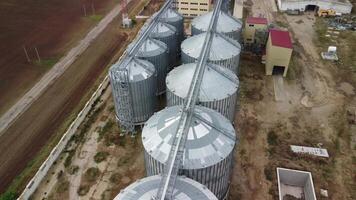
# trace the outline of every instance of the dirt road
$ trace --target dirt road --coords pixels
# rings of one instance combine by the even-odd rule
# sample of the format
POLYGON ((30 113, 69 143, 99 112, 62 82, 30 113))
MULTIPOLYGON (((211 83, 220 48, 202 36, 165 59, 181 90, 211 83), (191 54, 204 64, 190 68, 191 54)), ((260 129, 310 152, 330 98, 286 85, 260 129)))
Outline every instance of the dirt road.
POLYGON ((0 118, 0 137, 4 130, 26 110, 45 90, 49 85, 53 84, 54 81, 66 71, 66 70, 88 47, 107 26, 120 12, 121 8, 119 4, 111 10, 100 22, 97 26, 96 26, 88 33, 84 39, 80 41, 78 45, 69 51, 65 57, 64 57, 49 70, 28 92, 0 118))

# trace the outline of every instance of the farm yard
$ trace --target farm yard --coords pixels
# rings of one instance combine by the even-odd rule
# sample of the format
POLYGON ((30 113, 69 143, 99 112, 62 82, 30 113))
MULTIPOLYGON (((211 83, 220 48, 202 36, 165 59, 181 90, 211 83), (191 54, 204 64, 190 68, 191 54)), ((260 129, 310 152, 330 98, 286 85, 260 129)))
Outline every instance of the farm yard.
MULTIPOLYGON (((326 19, 316 17, 311 13, 295 16, 277 12, 275 1, 248 0, 245 5, 248 15, 265 16, 274 26, 290 31, 293 41, 293 54, 288 73, 280 86, 283 98, 277 100, 275 88, 277 83, 273 77, 265 75, 265 65, 261 63, 261 57, 246 52, 242 53, 240 63, 240 103, 234 125, 239 136, 239 141, 234 154, 235 160, 230 189, 230 199, 250 200, 255 199, 278 199, 278 190, 276 168, 281 167, 311 172, 317 199, 338 199, 353 200, 356 195, 356 126, 353 122, 352 113, 356 111, 356 56, 352 50, 355 46, 356 32, 346 31, 336 33, 328 27, 326 19), (290 145, 296 145, 326 148, 330 158, 321 158, 306 154, 296 154, 290 149, 290 145), (332 62, 321 59, 320 54, 330 45, 338 45, 339 62, 332 62), (328 190, 328 198, 321 196, 321 190, 328 190)), ((0 162, 0 175, 7 183, 0 186, 1 190, 15 176, 25 168, 19 180, 12 183, 10 189, 20 192, 26 182, 38 167, 88 97, 92 90, 107 72, 108 66, 118 58, 142 25, 142 21, 133 29, 125 30, 112 23, 107 29, 56 83, 47 90, 15 124, 10 127, 8 136, 3 140, 0 149, 0 162), (26 167, 22 161, 29 155, 35 159, 26 167), (15 152, 19 155, 16 159, 10 158, 11 152, 15 152), (32 132, 24 137, 18 137, 24 132, 32 132), (10 174, 1 169, 14 169, 10 174), (28 140, 28 138, 42 138, 35 140, 28 140), (18 145, 11 145, 16 139, 18 145)), ((109 87, 87 117, 33 195, 33 199, 113 199, 119 192, 132 183, 145 176, 145 165, 140 130, 135 137, 122 134, 121 126, 117 126, 111 88, 109 87)), ((150 4, 140 13, 148 16, 159 6, 150 4)), ((139 11, 146 2, 136 5, 134 0, 130 5, 132 10, 139 11)), ((159 106, 164 107, 163 98, 159 106)))

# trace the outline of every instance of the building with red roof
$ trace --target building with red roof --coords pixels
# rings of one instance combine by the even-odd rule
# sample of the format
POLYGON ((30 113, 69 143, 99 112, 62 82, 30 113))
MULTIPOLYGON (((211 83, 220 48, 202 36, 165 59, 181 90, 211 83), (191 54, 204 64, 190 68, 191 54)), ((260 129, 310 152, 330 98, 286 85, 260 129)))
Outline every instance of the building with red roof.
POLYGON ((266 18, 258 17, 247 17, 246 22, 246 23, 251 24, 260 24, 267 25, 268 23, 267 19, 266 18))
POLYGON ((245 20, 244 37, 244 43, 246 44, 250 44, 265 45, 266 40, 268 35, 268 22, 266 18, 258 17, 247 17, 246 22, 245 20))
POLYGON ((288 69, 290 61, 292 55, 293 47, 292 40, 288 31, 279 30, 275 29, 271 29, 269 32, 269 36, 267 41, 266 50, 266 75, 282 75, 285 77, 287 74, 288 69))

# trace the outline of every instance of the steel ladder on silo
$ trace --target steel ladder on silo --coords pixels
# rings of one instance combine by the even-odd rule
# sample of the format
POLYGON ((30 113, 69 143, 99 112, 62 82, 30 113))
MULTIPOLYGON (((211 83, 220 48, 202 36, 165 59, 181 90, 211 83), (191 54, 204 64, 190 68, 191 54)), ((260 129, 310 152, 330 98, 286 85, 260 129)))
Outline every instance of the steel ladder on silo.
POLYGON ((120 111, 122 116, 124 116, 124 119, 120 119, 121 125, 122 126, 125 133, 131 133, 133 136, 135 133, 135 129, 133 121, 133 110, 132 101, 129 83, 129 73, 127 68, 123 68, 118 70, 119 75, 120 85, 119 96, 121 96, 121 101, 119 101, 119 105, 120 111))

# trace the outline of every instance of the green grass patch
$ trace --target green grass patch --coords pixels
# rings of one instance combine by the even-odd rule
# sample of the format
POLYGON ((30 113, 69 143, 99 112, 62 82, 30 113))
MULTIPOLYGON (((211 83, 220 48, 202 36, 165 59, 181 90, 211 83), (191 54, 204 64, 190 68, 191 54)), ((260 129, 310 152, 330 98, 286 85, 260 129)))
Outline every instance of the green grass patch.
POLYGON ((99 162, 105 161, 110 154, 107 152, 97 152, 95 156, 94 157, 94 161, 97 163, 101 163, 99 162))
POLYGON ((91 15, 90 14, 89 19, 95 22, 98 22, 103 19, 103 15, 91 15))
POLYGON ((54 66, 59 60, 58 58, 49 58, 47 59, 41 59, 41 61, 36 60, 35 62, 34 60, 34 64, 39 67, 46 69, 48 69, 54 66))
POLYGON ((4 193, 0 195, 0 200, 16 200, 17 198, 17 193, 15 191, 11 191, 9 190, 4 193))
POLYGON ((278 144, 278 135, 273 131, 269 131, 271 132, 268 132, 267 136, 267 140, 269 145, 273 146, 278 144))
POLYGON ((85 181, 90 182, 95 182, 99 176, 100 174, 100 170, 96 167, 92 167, 88 169, 87 169, 84 174, 84 177, 85 181))
POLYGON ((100 142, 102 138, 106 136, 109 131, 114 127, 115 123, 114 121, 110 119, 111 120, 107 121, 105 125, 100 129, 99 134, 98 141, 100 142))

